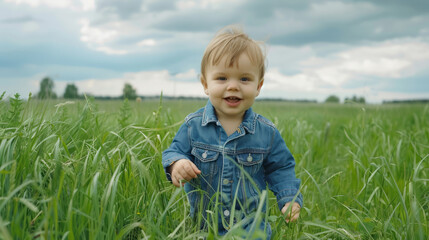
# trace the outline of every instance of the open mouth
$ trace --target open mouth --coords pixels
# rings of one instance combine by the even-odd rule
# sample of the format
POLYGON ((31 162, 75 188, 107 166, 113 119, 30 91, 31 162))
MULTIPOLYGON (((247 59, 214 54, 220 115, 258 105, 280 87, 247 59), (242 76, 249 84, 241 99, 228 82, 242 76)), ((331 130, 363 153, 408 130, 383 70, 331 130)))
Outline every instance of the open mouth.
POLYGON ((228 97, 224 98, 227 102, 234 103, 239 102, 241 99, 237 97, 231 96, 233 97, 228 97))

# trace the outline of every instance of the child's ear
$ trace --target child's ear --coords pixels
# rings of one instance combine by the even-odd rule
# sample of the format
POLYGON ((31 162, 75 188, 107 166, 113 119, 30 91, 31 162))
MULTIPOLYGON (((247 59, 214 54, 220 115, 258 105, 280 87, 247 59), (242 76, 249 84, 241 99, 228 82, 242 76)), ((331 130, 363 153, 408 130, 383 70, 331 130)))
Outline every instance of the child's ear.
POLYGON ((261 88, 263 85, 264 81, 263 77, 259 82, 258 84, 257 91, 257 97, 259 95, 261 88))
POLYGON ((201 84, 203 85, 205 94, 208 95, 209 95, 208 93, 208 89, 207 82, 204 76, 202 74, 200 77, 201 84))

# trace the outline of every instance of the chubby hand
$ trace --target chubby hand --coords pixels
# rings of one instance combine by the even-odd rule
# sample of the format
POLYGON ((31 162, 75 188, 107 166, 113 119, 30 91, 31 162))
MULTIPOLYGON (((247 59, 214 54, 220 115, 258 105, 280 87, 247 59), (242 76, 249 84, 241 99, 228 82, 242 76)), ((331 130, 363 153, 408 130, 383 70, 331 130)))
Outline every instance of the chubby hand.
MULTIPOLYGON (((292 206, 289 210, 285 220, 288 223, 297 220, 299 216, 300 212, 300 205, 296 202, 294 202, 292 206)), ((289 202, 285 204, 281 211, 284 215, 288 209, 289 206, 291 202, 289 202)))
POLYGON ((170 172, 172 181, 174 186, 179 187, 184 185, 186 183, 181 180, 183 180, 190 181, 191 179, 199 177, 196 175, 201 174, 201 172, 194 163, 189 160, 185 159, 182 159, 175 162, 169 167, 168 171, 170 172))

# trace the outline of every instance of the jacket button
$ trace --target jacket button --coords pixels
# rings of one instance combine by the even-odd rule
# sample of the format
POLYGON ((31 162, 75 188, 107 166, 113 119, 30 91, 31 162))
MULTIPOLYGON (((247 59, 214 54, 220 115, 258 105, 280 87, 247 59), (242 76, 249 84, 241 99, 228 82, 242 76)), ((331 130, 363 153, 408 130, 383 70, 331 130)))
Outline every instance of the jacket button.
POLYGON ((205 160, 207 157, 207 151, 205 151, 202 155, 202 156, 205 160))
POLYGON ((250 162, 253 160, 252 156, 249 154, 248 158, 247 156, 247 161, 250 162))
POLYGON ((224 210, 224 214, 227 218, 230 214, 229 210, 224 210))
POLYGON ((229 183, 229 180, 227 179, 223 179, 223 184, 225 185, 229 183))

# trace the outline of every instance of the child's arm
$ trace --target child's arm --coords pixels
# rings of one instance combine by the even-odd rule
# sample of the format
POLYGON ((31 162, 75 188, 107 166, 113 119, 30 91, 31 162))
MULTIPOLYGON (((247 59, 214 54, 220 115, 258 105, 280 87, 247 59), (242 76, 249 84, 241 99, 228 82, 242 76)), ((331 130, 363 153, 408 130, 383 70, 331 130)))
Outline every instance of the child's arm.
MULTIPOLYGON (((191 157, 191 153, 192 147, 188 135, 188 127, 185 122, 179 129, 174 137, 173 141, 169 148, 168 148, 162 152, 162 165, 164 168, 167 179, 172 182, 176 186, 181 186, 177 182, 183 178, 178 179, 178 177, 182 177, 183 174, 177 175, 175 171, 175 179, 172 178, 172 170, 176 163, 182 160, 187 160, 190 162, 191 157)), ((183 164, 179 164, 179 168, 177 169, 182 169, 180 166, 183 164)), ((182 171, 179 172, 182 173, 182 171)))
MULTIPOLYGON (((302 208, 303 201, 303 197, 299 190, 301 181, 295 176, 295 160, 285 143, 279 132, 275 129, 271 146, 271 150, 264 163, 265 176, 270 189, 275 194, 279 208, 283 211, 284 207, 294 201, 294 203, 292 210, 296 209, 294 204, 297 204, 302 208)), ((292 220, 295 219, 292 212, 292 220)))
POLYGON ((181 180, 183 180, 190 181, 191 179, 199 177, 196 175, 201 174, 201 172, 194 163, 187 159, 181 159, 177 161, 176 161, 170 166, 169 166, 167 170, 171 175, 171 179, 174 186, 179 187, 184 185, 186 183, 181 180))
POLYGON ((301 209, 300 205, 296 202, 295 201, 289 210, 288 209, 288 208, 291 202, 289 202, 285 204, 281 211, 283 214, 283 215, 287 212, 286 218, 286 222, 292 222, 298 219, 300 214, 300 209, 301 209))

